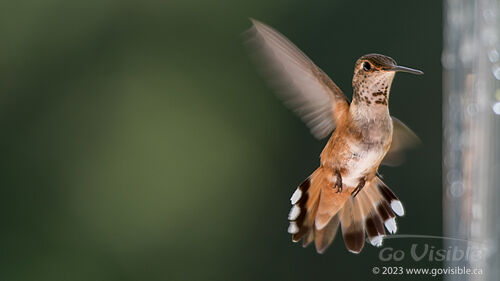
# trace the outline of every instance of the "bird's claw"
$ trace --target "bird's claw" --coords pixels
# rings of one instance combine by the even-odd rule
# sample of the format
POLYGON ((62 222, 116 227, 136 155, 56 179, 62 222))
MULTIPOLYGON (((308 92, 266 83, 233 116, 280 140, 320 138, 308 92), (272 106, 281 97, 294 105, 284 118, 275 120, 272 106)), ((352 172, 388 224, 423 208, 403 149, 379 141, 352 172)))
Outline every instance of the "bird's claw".
POLYGON ((362 190, 365 185, 366 180, 364 179, 366 178, 362 178, 355 189, 353 191, 351 194, 353 195, 353 198, 357 196, 358 193, 362 190))
POLYGON ((335 189, 336 187, 336 193, 341 193, 343 188, 342 177, 339 171, 336 171, 336 180, 333 188, 335 189))

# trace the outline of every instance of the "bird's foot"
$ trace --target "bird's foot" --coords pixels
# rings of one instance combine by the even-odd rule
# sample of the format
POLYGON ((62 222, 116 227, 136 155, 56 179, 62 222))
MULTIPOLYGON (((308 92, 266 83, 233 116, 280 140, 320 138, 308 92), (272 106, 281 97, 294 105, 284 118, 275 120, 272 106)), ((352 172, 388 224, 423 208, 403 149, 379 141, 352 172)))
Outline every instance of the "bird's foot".
POLYGON ((335 189, 336 187, 336 193, 341 193, 343 188, 342 177, 339 171, 337 169, 336 174, 336 179, 335 183, 333 187, 335 189))
POLYGON ((357 196, 358 193, 362 190, 365 185, 366 180, 365 178, 361 178, 360 181, 357 186, 353 191, 351 194, 353 195, 353 198, 357 196))

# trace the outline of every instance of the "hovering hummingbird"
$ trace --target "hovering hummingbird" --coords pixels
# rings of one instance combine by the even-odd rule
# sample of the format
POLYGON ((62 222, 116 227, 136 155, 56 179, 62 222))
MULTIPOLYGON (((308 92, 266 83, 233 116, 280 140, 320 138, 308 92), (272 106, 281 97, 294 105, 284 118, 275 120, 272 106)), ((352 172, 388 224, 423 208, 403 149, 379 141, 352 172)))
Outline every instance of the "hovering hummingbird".
POLYGON ((418 137, 398 119, 390 116, 388 106, 391 84, 396 72, 405 72, 423 75, 421 71, 397 65, 394 59, 380 54, 370 54, 360 57, 355 63, 352 83, 353 89, 353 97, 351 103, 337 85, 317 66, 287 38, 272 28, 256 20, 251 19, 253 25, 249 32, 249 41, 268 77, 271 84, 276 87, 280 96, 288 106, 300 116, 317 139, 322 139, 332 134, 321 154, 319 167, 304 181, 300 184, 291 197, 292 207, 288 216, 290 222, 288 230, 294 242, 301 240, 304 247, 315 241, 317 253, 323 253, 335 238, 340 223, 344 241, 348 250, 358 254, 364 246, 365 234, 372 245, 381 246, 385 234, 384 225, 390 233, 395 233, 397 229, 395 217, 404 215, 404 210, 400 201, 381 179, 377 171, 381 164, 393 166, 401 163, 404 150, 419 143, 418 137))

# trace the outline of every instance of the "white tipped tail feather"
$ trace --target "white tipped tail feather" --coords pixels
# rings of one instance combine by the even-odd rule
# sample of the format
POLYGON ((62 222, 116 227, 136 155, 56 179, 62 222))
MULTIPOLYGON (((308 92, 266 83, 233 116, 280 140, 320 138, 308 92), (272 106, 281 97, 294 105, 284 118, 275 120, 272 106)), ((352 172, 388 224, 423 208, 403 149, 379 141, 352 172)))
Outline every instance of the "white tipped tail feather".
POLYGON ((384 224, 388 231, 392 234, 396 233, 397 230, 397 226, 394 218, 390 218, 384 222, 384 224))
POLYGON ((296 204, 297 202, 300 198, 302 194, 302 190, 301 192, 300 188, 297 188, 294 193, 293 193, 291 198, 290 200, 292 205, 296 204))
POLYGON ((295 205, 291 208, 288 218, 290 221, 294 221, 299 215, 300 213, 300 208, 297 206, 295 205))
POLYGON ((296 224, 296 223, 292 221, 293 222, 290 222, 288 229, 288 233, 293 234, 297 233, 299 229, 296 224))
POLYGON ((378 235, 370 239, 370 243, 374 246, 378 247, 382 246, 382 242, 383 242, 384 235, 378 235))
POLYGON ((400 201, 398 200, 392 200, 391 203, 391 207, 395 213, 399 216, 403 216, 405 212, 404 213, 404 209, 400 201))

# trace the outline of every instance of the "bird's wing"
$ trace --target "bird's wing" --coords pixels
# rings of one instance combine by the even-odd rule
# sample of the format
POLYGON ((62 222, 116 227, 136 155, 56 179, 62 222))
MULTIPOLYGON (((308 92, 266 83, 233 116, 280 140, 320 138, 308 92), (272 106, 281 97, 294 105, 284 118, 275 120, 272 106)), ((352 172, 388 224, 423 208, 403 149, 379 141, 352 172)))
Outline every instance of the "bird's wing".
POLYGON ((415 147, 421 143, 421 142, 417 135, 402 122, 395 117, 391 116, 393 123, 393 131, 392 142, 390 148, 382 162, 383 165, 392 166, 396 166, 401 164, 404 160, 405 156, 404 154, 406 150, 415 147))
POLYGON ((248 43, 256 55, 257 61, 263 69, 263 73, 269 81, 276 89, 280 98, 284 101, 286 105, 299 115, 308 126, 315 137, 321 139, 329 135, 335 128, 336 124, 343 114, 348 111, 349 105, 347 99, 338 86, 298 48, 284 36, 272 28, 258 21, 251 19, 253 26, 248 32, 249 36, 248 43))

